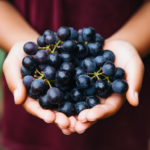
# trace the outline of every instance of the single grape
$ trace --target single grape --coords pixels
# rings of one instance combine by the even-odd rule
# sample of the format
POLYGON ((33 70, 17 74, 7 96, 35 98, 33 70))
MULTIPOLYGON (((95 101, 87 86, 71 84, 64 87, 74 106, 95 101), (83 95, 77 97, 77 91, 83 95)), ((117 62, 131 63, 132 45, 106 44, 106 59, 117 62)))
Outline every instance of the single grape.
POLYGON ((89 76, 87 75, 79 75, 76 79, 76 84, 78 88, 84 89, 90 87, 91 80, 89 76))
POLYGON ((96 61, 95 63, 94 59, 89 58, 85 58, 82 63, 82 65, 83 69, 87 72, 94 72, 96 69, 96 61))
POLYGON ((82 101, 80 102, 75 103, 75 109, 77 114, 78 114, 85 109, 88 109, 88 104, 86 102, 82 101))
POLYGON ((80 60, 81 59, 85 58, 88 54, 88 47, 83 44, 79 43, 80 44, 77 44, 78 49, 77 52, 77 56, 80 60))
POLYGON ((40 79, 34 79, 36 80, 32 81, 31 86, 31 91, 34 95, 38 95, 43 94, 43 93, 45 89, 45 84, 44 80, 40 79))
POLYGON ((115 72, 115 68, 114 64, 110 62, 106 62, 106 64, 105 62, 102 68, 103 73, 108 76, 112 76, 115 72))
POLYGON ((112 51, 108 50, 104 50, 103 52, 103 56, 106 61, 109 61, 114 62, 115 58, 115 56, 112 51))
POLYGON ((56 40, 56 38, 54 34, 50 34, 46 36, 45 37, 45 43, 48 44, 55 44, 56 40))
POLYGON ((125 80, 119 79, 115 80, 114 80, 112 84, 112 90, 117 93, 122 94, 126 92, 128 88, 128 85, 125 80))
POLYGON ((40 63, 38 64, 43 64, 47 63, 48 52, 44 50, 39 50, 36 54, 34 58, 35 58, 36 62, 40 63))
POLYGON ((23 84, 24 84, 26 88, 30 88, 31 84, 33 80, 33 76, 29 75, 25 76, 24 76, 23 80, 23 84))
POLYGON ((64 41, 64 43, 62 45, 62 51, 64 52, 71 53, 75 53, 77 49, 77 46, 75 42, 71 40, 66 40, 68 41, 64 41))
POLYGON ((92 43, 88 43, 88 47, 89 51, 92 56, 96 56, 102 53, 102 49, 101 51, 102 47, 102 45, 100 43, 96 42, 92 43))
POLYGON ((81 90, 76 88, 75 88, 71 91, 71 95, 72 99, 74 102, 83 101, 85 98, 81 90))
POLYGON ((59 105, 58 111, 63 113, 67 115, 68 117, 74 115, 75 109, 73 103, 69 102, 71 101, 68 101, 64 102, 60 107, 59 105))
POLYGON ((64 41, 68 39, 69 39, 70 35, 70 29, 67 27, 61 27, 57 30, 57 34, 59 38, 63 41, 64 41))
POLYGON ((26 67, 28 70, 33 71, 35 68, 37 64, 36 63, 33 57, 31 56, 25 56, 23 59, 22 63, 24 67, 26 67))
POLYGON ((66 71, 70 73, 73 73, 74 69, 74 65, 70 62, 63 62, 60 66, 60 70, 66 71))
POLYGON ((101 103, 100 102, 100 101, 98 97, 94 96, 90 96, 86 98, 86 103, 87 103, 89 108, 91 108, 101 103))
POLYGON ((25 53, 29 55, 33 55, 36 54, 36 53, 38 50, 37 44, 33 42, 29 42, 25 43, 25 44, 23 48, 25 53))
POLYGON ((44 31, 43 35, 46 36, 54 33, 54 32, 48 29, 44 31))
POLYGON ((73 40, 77 40, 78 36, 78 34, 76 30, 72 27, 69 27, 70 31, 70 39, 73 40))
POLYGON ((48 59, 48 63, 53 66, 57 68, 60 66, 61 62, 61 56, 60 58, 59 54, 55 53, 51 53, 50 55, 49 53, 48 59))
POLYGON ((62 85, 67 84, 69 83, 70 79, 71 78, 69 73, 67 71, 59 70, 56 72, 56 79, 55 77, 56 83, 57 83, 62 85))
POLYGON ((50 102, 48 98, 48 95, 46 93, 44 96, 40 96, 39 99, 39 103, 42 108, 47 109, 52 109, 53 107, 53 106, 50 102))
POLYGON ((43 73, 45 78, 49 80, 54 80, 55 79, 56 69, 55 68, 51 66, 47 66, 44 70, 43 73))
POLYGON ((61 104, 63 99, 63 96, 61 92, 58 88, 53 87, 51 88, 47 91, 47 95, 49 100, 51 104, 61 104))
POLYGON ((100 56, 96 56, 94 60, 95 60, 97 67, 99 67, 103 66, 103 65, 105 62, 105 58, 104 57, 99 55, 100 56))
POLYGON ((73 55, 68 53, 64 53, 64 52, 60 54, 61 60, 64 62, 69 62, 73 60, 73 55))
POLYGON ((31 75, 34 73, 26 68, 27 67, 21 66, 21 72, 22 76, 31 75))
POLYGON ((103 37, 98 33, 96 33, 95 40, 95 41, 100 43, 102 46, 104 43, 104 37, 103 37))
POLYGON ((84 40, 90 42, 95 40, 95 29, 91 27, 85 27, 87 28, 83 28, 82 35, 84 40))
POLYGON ((113 80, 119 79, 123 79, 125 76, 125 71, 121 68, 117 67, 115 72, 113 76, 113 80))
POLYGON ((39 36, 37 40, 38 45, 41 47, 47 46, 46 45, 44 36, 39 36))

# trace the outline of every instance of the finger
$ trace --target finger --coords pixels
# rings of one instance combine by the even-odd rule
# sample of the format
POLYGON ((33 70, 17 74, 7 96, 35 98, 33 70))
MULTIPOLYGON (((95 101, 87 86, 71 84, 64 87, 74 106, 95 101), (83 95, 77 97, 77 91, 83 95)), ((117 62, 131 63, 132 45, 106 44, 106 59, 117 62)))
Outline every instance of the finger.
POLYGON ((70 124, 69 118, 64 114, 60 112, 56 112, 56 116, 55 123, 60 127, 58 128, 64 129, 68 128, 70 124))
POLYGON ((87 112, 87 116, 86 116, 88 121, 95 121, 99 119, 105 118, 110 116, 117 112, 122 105, 123 103, 123 97, 121 95, 113 93, 110 97, 109 96, 104 104, 102 104, 96 105, 96 106, 88 110, 90 111, 87 112))
POLYGON ((35 116, 43 120, 47 123, 51 123, 54 122, 55 118, 55 116, 54 112, 50 111, 51 110, 42 109, 40 105, 39 106, 39 102, 29 97, 28 97, 23 105, 26 111, 35 116))
POLYGON ((62 129, 63 134, 68 135, 70 135, 72 132, 68 129, 62 129))
POLYGON ((87 122, 83 123, 79 121, 77 121, 76 124, 75 129, 77 133, 81 134, 85 132, 85 130, 86 130, 96 122, 87 122))
POLYGON ((144 66, 142 62, 139 57, 138 55, 138 57, 134 57, 134 61, 127 66, 127 70, 128 72, 126 80, 127 80, 129 87, 126 94, 127 99, 129 103, 133 106, 137 106, 139 103, 139 101, 138 94, 141 88, 143 78, 144 70, 144 66), (138 69, 137 67, 138 65, 138 69))
POLYGON ((20 71, 22 59, 24 57, 23 53, 17 52, 16 48, 17 50, 18 48, 21 52, 22 46, 19 45, 15 47, 15 51, 14 49, 11 50, 6 59, 4 62, 3 67, 4 74, 10 90, 14 95, 15 102, 16 104, 20 104, 25 100, 26 94, 26 90, 22 82, 22 77, 20 71))
POLYGON ((70 116, 72 117, 69 117, 70 123, 69 129, 71 132, 75 132, 75 127, 77 120, 74 116, 70 116))
POLYGON ((87 122, 87 117, 86 119, 87 113, 89 110, 90 109, 86 109, 82 111, 81 111, 78 116, 78 120, 83 123, 86 122, 87 122))

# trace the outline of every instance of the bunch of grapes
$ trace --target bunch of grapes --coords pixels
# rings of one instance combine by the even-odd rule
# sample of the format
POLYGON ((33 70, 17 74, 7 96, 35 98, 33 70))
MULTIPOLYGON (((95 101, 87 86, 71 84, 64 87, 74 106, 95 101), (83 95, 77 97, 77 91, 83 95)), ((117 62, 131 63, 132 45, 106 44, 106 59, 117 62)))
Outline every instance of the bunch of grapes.
POLYGON ((90 27, 86 27, 77 31, 71 27, 60 27, 57 31, 57 33, 50 30, 46 30, 37 40, 37 44, 33 42, 27 42, 24 46, 24 52, 28 55, 24 57, 22 62, 21 73, 23 77, 23 82, 27 90, 27 94, 31 97, 38 100, 41 107, 45 109, 53 109, 62 112, 68 116, 75 115, 79 114, 83 109, 91 108, 100 103, 100 98, 106 98, 112 94, 112 92, 122 94, 126 92, 128 86, 125 80, 124 81, 125 73, 122 68, 115 67, 114 63, 115 57, 112 51, 108 50, 103 50, 104 38, 100 34, 96 33, 94 28, 90 27))

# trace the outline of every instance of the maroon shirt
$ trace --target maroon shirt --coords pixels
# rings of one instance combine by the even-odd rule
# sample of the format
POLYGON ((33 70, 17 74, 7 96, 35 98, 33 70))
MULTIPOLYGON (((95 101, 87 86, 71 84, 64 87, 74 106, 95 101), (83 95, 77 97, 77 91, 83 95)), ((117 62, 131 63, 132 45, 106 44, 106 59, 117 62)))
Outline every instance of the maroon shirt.
MULTIPOLYGON (((141 103, 139 107, 133 108, 126 103, 120 111, 115 115, 107 119, 99 121, 82 135, 74 134, 69 136, 63 135, 59 129, 53 124, 47 124, 41 120, 27 113, 21 106, 17 106, 14 104, 13 97, 8 88, 4 80, 4 111, 2 123, 2 128, 3 134, 2 138, 3 144, 11 150, 147 150, 148 142, 148 138, 150 134, 150 123, 148 114, 150 114, 149 107, 150 101, 148 101, 149 92, 148 88, 143 88, 141 94, 141 103)), ((19 11, 34 28, 41 33, 46 29, 56 30, 60 25, 72 26, 78 29, 87 26, 92 26, 106 38, 113 34, 118 29, 122 26, 137 9, 141 5, 141 0, 70 0, 42 0, 44 1, 36 0, 13 0, 13 3, 19 11)), ((144 85, 148 87, 148 76, 150 79, 150 72, 146 69, 144 85)), ((147 58, 146 64, 150 63, 147 58)))

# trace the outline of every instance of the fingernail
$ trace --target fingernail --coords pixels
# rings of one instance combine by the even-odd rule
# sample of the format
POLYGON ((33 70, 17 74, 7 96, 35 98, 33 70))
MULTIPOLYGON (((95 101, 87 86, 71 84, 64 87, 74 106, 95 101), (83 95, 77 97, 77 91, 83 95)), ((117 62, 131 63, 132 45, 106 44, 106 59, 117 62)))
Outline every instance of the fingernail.
POLYGON ((136 105, 140 104, 139 103, 139 99, 138 92, 135 92, 134 95, 136 101, 136 105))
POLYGON ((14 92, 14 98, 15 104, 19 98, 19 92, 17 88, 14 92))

